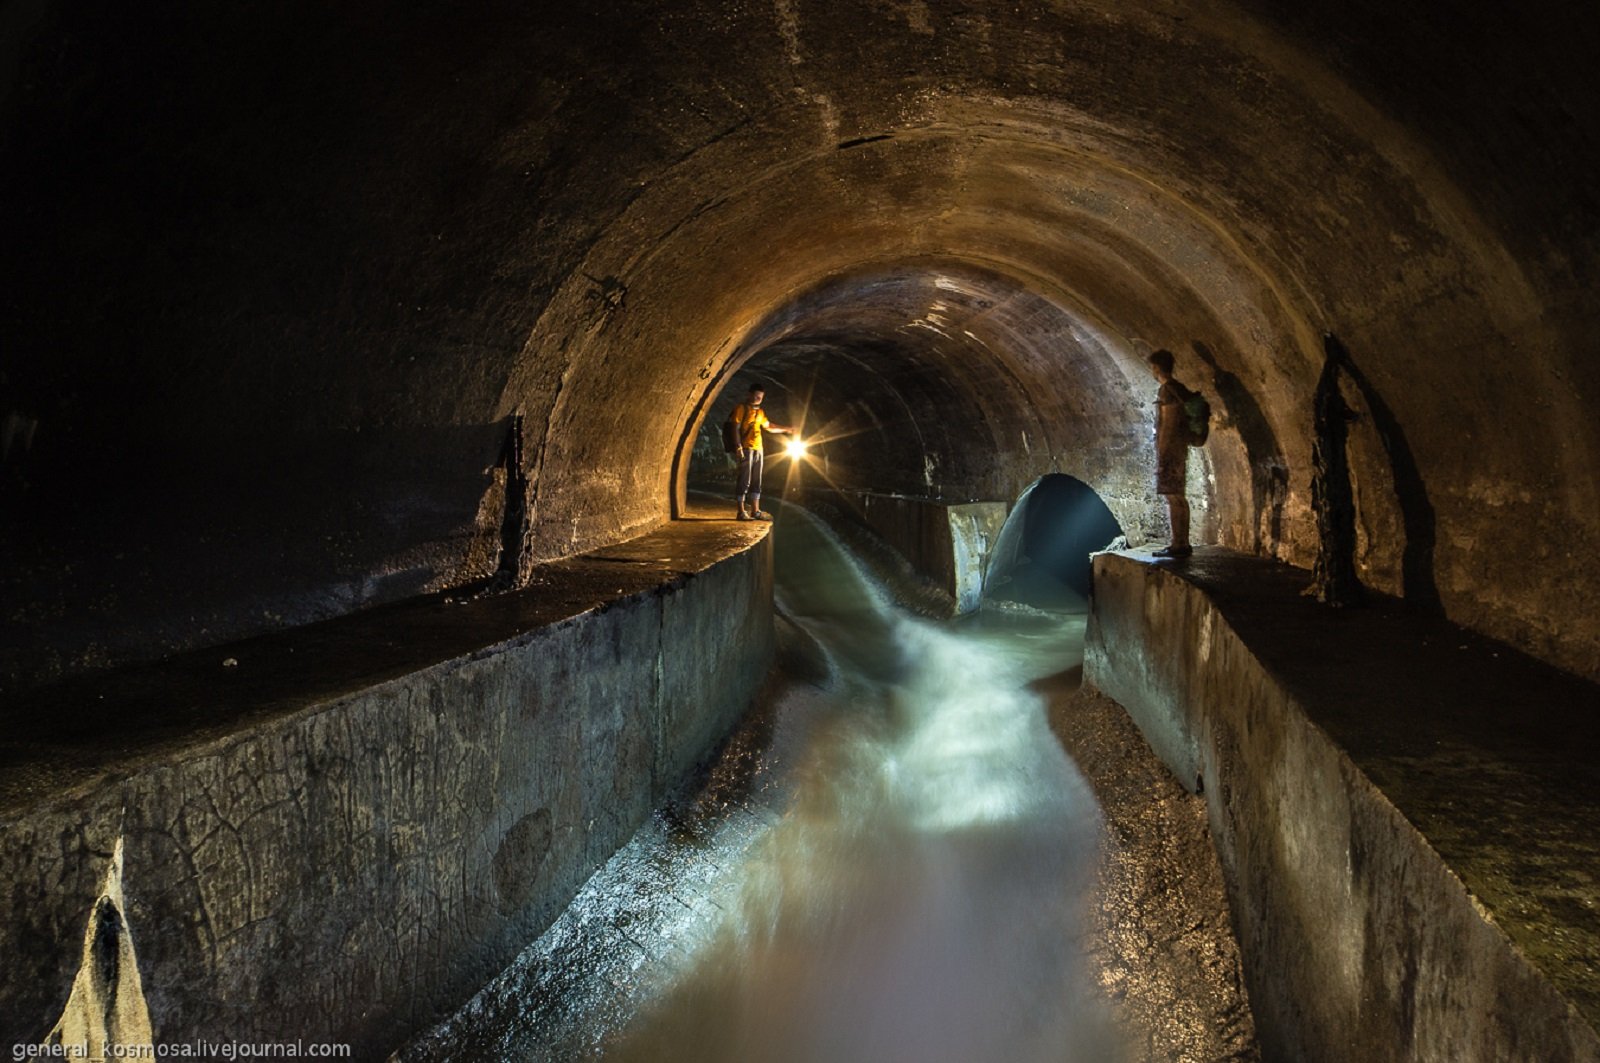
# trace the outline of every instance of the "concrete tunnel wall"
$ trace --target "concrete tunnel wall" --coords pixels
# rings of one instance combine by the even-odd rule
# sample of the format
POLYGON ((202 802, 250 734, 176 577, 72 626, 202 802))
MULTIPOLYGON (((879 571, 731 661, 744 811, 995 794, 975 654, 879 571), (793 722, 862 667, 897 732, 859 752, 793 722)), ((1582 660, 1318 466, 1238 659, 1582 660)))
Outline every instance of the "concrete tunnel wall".
MULTIPOLYGON (((1448 615, 1582 674, 1600 675, 1597 304, 1599 117, 1592 64, 1600 13, 1554 4, 1233 1, 1187 11, 1158 0, 946 4, 940 0, 600 0, 596 3, 145 5, 22 0, 0 10, 0 690, 10 702, 51 678, 286 627, 616 543, 670 517, 702 413, 741 368, 811 394, 841 487, 950 504, 1008 499, 1041 474, 1064 471, 1092 485, 1136 538, 1162 534, 1149 475, 1147 350, 1166 345, 1216 404, 1220 423, 1193 476, 1209 540, 1303 564, 1310 558, 1310 406, 1326 330, 1338 334, 1364 375, 1351 386, 1362 574, 1379 588, 1437 595, 1448 615)), ((367 1028, 335 1031, 371 1048, 482 982, 657 794, 637 758, 617 757, 621 776, 495 777, 473 760, 467 806, 407 805, 416 834, 339 834, 364 813, 429 793, 416 779, 326 780, 303 847, 261 864, 225 851, 198 877, 167 856, 177 802, 262 776, 262 838, 280 847, 302 826, 273 795, 287 754, 259 727, 216 756, 182 759, 87 794, 70 794, 3 834, 15 911, 35 920, 13 950, 40 968, 15 1016, 48 1012, 121 809, 134 815, 129 865, 159 1030, 217 1025, 240 1037, 299 1009, 367 1028), (583 808, 632 785, 608 836, 574 844, 556 882, 523 882, 513 871, 551 801, 583 808), (432 842, 458 828, 463 851, 395 868, 384 845, 432 842), (312 950, 350 963, 307 972, 274 937, 334 934, 312 950), (387 896, 426 897, 433 922, 360 907, 387 896), (349 869, 349 888, 324 907, 326 868, 349 869), (340 1007, 355 986, 367 1018, 340 1007), (62 819, 83 829, 63 851, 62 819)), ((500 723, 527 705, 528 649, 287 727, 354 763, 457 727, 500 723)), ((622 743, 644 756, 610 692, 595 729, 555 736, 518 731, 504 760, 531 773, 545 750, 571 768, 622 743)), ((647 686, 652 620, 622 610, 553 636, 577 656, 615 644, 625 686, 647 686)), ((710 674, 704 629, 680 655, 686 685, 710 674)), ((197 812, 195 844, 232 844, 197 812)), ((711 726, 687 736, 681 757, 702 753, 711 726)))
POLYGON ((1180 571, 1134 556, 1105 552, 1094 559, 1095 599, 1085 643, 1084 680, 1122 705, 1178 780, 1204 797, 1212 840, 1220 859, 1263 1059, 1314 1063, 1378 1060, 1576 1063, 1600 1060, 1593 912, 1568 898, 1592 881, 1592 833, 1566 856, 1551 858, 1550 826, 1593 822, 1596 789, 1553 773, 1551 748, 1575 751, 1566 772, 1586 775, 1595 687, 1436 620, 1400 610, 1348 627, 1303 597, 1304 575, 1235 558, 1227 579, 1196 567, 1180 571), (1516 706, 1514 723, 1472 701, 1474 694, 1492 706, 1516 706), (1490 869, 1511 851, 1518 857, 1500 879, 1490 869), (1314 655, 1302 650, 1313 631, 1325 637, 1314 655), (1352 653, 1351 631, 1368 644, 1352 653), (1472 821, 1480 830, 1451 831, 1472 821))
POLYGON ((1220 401, 1203 494, 1215 500, 1213 539, 1303 563, 1309 558, 1309 406, 1327 329, 1344 341, 1377 397, 1353 444, 1366 577, 1397 590, 1409 540, 1419 588, 1457 619, 1584 673, 1600 669, 1595 307, 1597 118, 1591 55, 1598 14, 1568 6, 1241 2, 1182 12, 1162 3, 684 3, 144 6, 11 4, 0 50, 6 449, 5 687, 293 624, 484 575, 495 566, 505 498, 493 468, 517 412, 525 425, 526 520, 511 527, 522 567, 639 533, 668 518, 699 409, 735 366, 765 350, 882 409, 941 428, 920 444, 932 474, 895 449, 858 472, 931 495, 1004 497, 1042 471, 1066 471, 1094 485, 1134 531, 1158 532, 1146 483, 1147 348, 1173 346, 1185 377, 1220 401), (944 281, 964 292, 954 317, 922 299, 944 281), (1006 308, 972 328, 949 327, 988 299, 1006 308))
POLYGON ((824 380, 826 402, 904 408, 884 431, 938 424, 917 446, 853 455, 854 479, 944 498, 1005 496, 1044 471, 1065 471, 1095 486, 1128 528, 1158 533, 1147 483, 1145 351, 1170 346, 1222 416, 1203 477, 1217 541, 1303 563, 1309 558, 1309 407, 1326 329, 1340 336, 1370 385, 1352 454, 1362 507, 1363 571, 1379 587, 1400 587, 1407 541, 1450 616, 1588 675, 1600 671, 1599 509, 1595 270, 1600 228, 1588 178, 1600 160, 1592 64, 1598 14, 1556 5, 1235 2, 1182 12, 1158 1, 1035 5, 859 2, 319 5, 126 8, 36 0, 9 7, 0 57, 6 444, 4 677, 12 691, 52 676, 293 624, 484 575, 495 567, 506 514, 519 568, 643 532, 669 516, 701 409, 735 367, 761 356, 824 380), (522 415, 526 507, 506 506, 497 464, 514 414, 522 415))

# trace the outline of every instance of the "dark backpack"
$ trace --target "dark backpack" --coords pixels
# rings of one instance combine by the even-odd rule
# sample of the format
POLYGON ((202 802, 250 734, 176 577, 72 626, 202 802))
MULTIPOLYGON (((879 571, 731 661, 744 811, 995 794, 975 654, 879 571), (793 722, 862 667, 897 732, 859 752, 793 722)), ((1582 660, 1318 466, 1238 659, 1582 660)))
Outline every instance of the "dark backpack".
POLYGON ((1187 435, 1186 443, 1190 446, 1203 446, 1208 439, 1211 415, 1211 408, 1209 403, 1200 392, 1189 391, 1183 402, 1183 410, 1187 435))
POLYGON ((730 419, 722 425, 722 442, 725 453, 733 453, 739 449, 739 435, 738 426, 730 419))

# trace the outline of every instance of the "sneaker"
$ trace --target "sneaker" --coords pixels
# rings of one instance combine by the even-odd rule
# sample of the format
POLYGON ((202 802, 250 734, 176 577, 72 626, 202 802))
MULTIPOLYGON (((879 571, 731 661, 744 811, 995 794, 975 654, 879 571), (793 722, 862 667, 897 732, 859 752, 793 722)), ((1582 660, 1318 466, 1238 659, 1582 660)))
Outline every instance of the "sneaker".
POLYGON ((756 510, 758 511, 753 511, 749 519, 764 521, 771 521, 772 517, 768 512, 756 510))
POLYGON ((1185 558, 1192 555, 1194 549, 1189 545, 1172 545, 1153 551, 1153 556, 1161 558, 1185 558))
POLYGON ((750 521, 752 518, 746 509, 742 505, 738 510, 736 519, 740 521, 750 521))

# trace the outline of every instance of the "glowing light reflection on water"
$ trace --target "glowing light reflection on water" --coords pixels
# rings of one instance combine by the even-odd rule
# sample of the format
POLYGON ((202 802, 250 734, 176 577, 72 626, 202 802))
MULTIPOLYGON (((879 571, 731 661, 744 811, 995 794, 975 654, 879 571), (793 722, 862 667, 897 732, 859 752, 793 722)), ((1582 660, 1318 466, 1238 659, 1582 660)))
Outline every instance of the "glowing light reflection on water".
POLYGON ((1107 1059, 1113 1052, 1077 947, 1079 909, 1094 861, 1099 814, 1087 786, 1047 728, 1043 704, 1027 683, 1078 664, 1082 619, 1021 611, 956 627, 935 625, 898 613, 825 529, 790 507, 775 528, 779 605, 830 664, 830 696, 810 704, 808 719, 779 721, 798 749, 784 815, 741 869, 736 903, 661 1000, 605 1056, 611 1060, 960 1062, 1107 1059))

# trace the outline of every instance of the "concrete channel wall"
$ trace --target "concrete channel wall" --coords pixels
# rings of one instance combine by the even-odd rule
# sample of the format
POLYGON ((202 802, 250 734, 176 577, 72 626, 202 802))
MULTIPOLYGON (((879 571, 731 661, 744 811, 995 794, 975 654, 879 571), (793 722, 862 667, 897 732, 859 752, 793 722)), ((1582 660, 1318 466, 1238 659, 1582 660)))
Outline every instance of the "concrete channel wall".
MULTIPOLYGON (((741 529, 745 539, 650 574, 672 543, 643 543, 630 554, 567 565, 613 598, 586 598, 557 576, 519 593, 551 621, 389 679, 101 776, 52 796, 12 800, 0 813, 0 950, 8 967, 0 987, 0 1044, 37 1044, 61 1010, 83 938, 85 921, 119 834, 124 838, 129 925, 157 1040, 344 1042, 359 1060, 380 1057, 463 1002, 552 921, 578 889, 729 730, 762 683, 773 653, 770 538, 741 529)), ((481 607, 507 613, 516 603, 485 601, 481 607)))
MULTIPOLYGON (((1313 721, 1300 699, 1259 659, 1207 593, 1174 571, 1128 556, 1105 554, 1095 559, 1093 607, 1085 655, 1085 680, 1123 705, 1162 758, 1188 789, 1202 789, 1229 890, 1233 917, 1244 954, 1247 985, 1267 1060, 1345 1063, 1354 1060, 1520 1061, 1542 1063, 1600 1059, 1595 1031, 1523 955, 1430 844, 1328 733, 1313 721)), ((1377 712, 1401 714, 1403 705, 1378 703, 1377 712)))
POLYGON ((952 597, 957 615, 975 611, 981 603, 984 572, 1009 510, 1005 502, 969 502, 959 503, 871 492, 826 490, 816 494, 875 533, 904 557, 914 569, 952 597))

